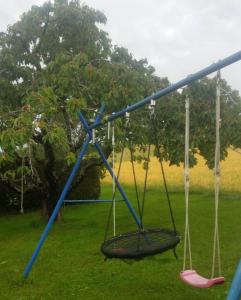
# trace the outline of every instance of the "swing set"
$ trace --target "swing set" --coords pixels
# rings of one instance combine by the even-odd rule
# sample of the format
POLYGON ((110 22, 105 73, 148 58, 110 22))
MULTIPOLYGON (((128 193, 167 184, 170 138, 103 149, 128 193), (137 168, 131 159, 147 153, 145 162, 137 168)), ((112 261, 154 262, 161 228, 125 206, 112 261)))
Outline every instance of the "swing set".
MULTIPOLYGON (((177 233, 172 209, 167 187, 158 140, 155 134, 155 121, 153 115, 156 101, 169 94, 188 85, 197 80, 214 72, 218 71, 217 80, 216 113, 216 137, 215 160, 215 220, 213 254, 213 264, 211 278, 205 278, 192 269, 192 260, 189 227, 189 116, 189 100, 187 96, 186 101, 186 120, 185 143, 185 170, 184 174, 185 182, 185 194, 186 214, 184 244, 184 255, 183 270, 180 274, 181 279, 188 284, 200 288, 207 288, 213 285, 224 283, 224 278, 221 274, 218 219, 219 190, 220 172, 220 142, 219 138, 220 120, 220 70, 225 67, 241 60, 241 51, 238 52, 191 75, 127 107, 120 111, 105 117, 105 105, 102 104, 93 123, 90 125, 81 112, 79 114, 80 120, 86 133, 86 137, 76 162, 55 207, 53 212, 27 265, 23 274, 25 278, 28 276, 50 230, 52 226, 60 208, 66 200, 66 196, 71 185, 80 167, 83 158, 91 141, 102 160, 107 170, 113 179, 113 196, 111 201, 111 209, 115 216, 115 206, 116 202, 115 195, 117 189, 130 212, 137 226, 136 231, 116 235, 114 221, 114 236, 110 239, 105 238, 101 246, 101 250, 106 257, 113 258, 119 258, 140 259, 152 255, 158 254, 171 249, 175 252, 175 248, 180 241, 180 238, 177 233), (152 133, 155 137, 155 145, 157 154, 161 167, 163 179, 172 225, 172 229, 160 228, 146 228, 143 224, 143 216, 146 194, 146 186, 147 182, 149 165, 147 165, 144 185, 142 203, 139 200, 139 196, 137 190, 133 160, 133 150, 130 137, 127 137, 130 151, 139 215, 135 210, 118 180, 123 156, 124 146, 123 148, 118 171, 116 176, 113 171, 114 159, 111 167, 101 148, 99 141, 95 137, 95 130, 105 122, 110 125, 118 118, 126 116, 127 124, 131 112, 137 110, 145 105, 149 105, 150 111, 150 120, 152 129, 152 133), (216 261, 218 265, 218 277, 215 277, 215 271, 216 261), (186 269, 186 264, 187 256, 189 256, 189 269, 186 269)), ((241 289, 237 287, 237 283, 241 278, 240 273, 238 268, 227 300, 238 300, 241 293, 241 289)), ((147 146, 147 162, 149 162, 150 154, 150 145, 147 146)), ((111 140, 114 147, 114 132, 111 140)), ((128 126, 125 129, 128 134, 128 126)))

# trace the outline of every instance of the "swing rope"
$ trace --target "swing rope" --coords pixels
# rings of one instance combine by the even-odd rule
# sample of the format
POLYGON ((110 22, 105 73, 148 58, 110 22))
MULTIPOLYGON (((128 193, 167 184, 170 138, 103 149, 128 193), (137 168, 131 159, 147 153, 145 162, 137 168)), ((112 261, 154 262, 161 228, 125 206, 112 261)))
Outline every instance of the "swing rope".
POLYGON ((185 125, 185 164, 184 175, 185 195, 185 228, 184 243, 184 247, 183 268, 183 272, 186 268, 186 260, 188 255, 189 257, 189 264, 191 270, 192 268, 192 261, 191 246, 190 239, 189 218, 189 168, 189 137, 190 127, 189 123, 190 115, 189 117, 190 111, 190 103, 189 98, 190 97, 186 96, 185 103, 186 114, 185 125))
POLYGON ((24 169, 23 171, 25 164, 24 159, 25 159, 24 155, 22 158, 22 162, 21 177, 21 196, 20 209, 20 213, 23 214, 24 212, 24 169))
MULTIPOLYGON (((126 143, 126 141, 128 141, 130 153, 130 157, 134 182, 136 197, 139 215, 140 215, 140 220, 142 220, 141 214, 142 212, 139 197, 137 182, 136 177, 136 173, 134 163, 134 152, 132 143, 131 139, 130 124, 130 114, 126 114, 125 130, 124 141, 121 153, 120 162, 116 177, 119 181, 119 177, 123 160, 126 143)), ((113 214, 113 232, 115 237, 116 235, 116 188, 117 190, 116 185, 113 175, 112 184, 112 199, 110 208, 107 221, 104 237, 104 241, 108 240, 107 239, 111 218, 112 212, 113 214)), ((114 124, 112 127, 112 156, 113 174, 115 174, 115 158, 114 160, 115 154, 115 139, 114 124)), ((110 138, 110 126, 108 126, 108 138, 110 138)), ((141 227, 143 227, 142 222, 141 223, 141 227)))
POLYGON ((177 231, 175 221, 171 203, 168 189, 167 184, 164 168, 162 160, 162 154, 161 156, 160 146, 157 135, 157 131, 155 121, 155 116, 154 112, 150 115, 152 130, 154 136, 154 140, 157 153, 157 157, 160 163, 162 176, 163 178, 164 187, 166 195, 169 211, 173 228, 174 234, 177 235, 177 231))
POLYGON ((208 288, 214 285, 223 284, 225 280, 225 278, 221 276, 221 261, 220 256, 219 233, 218 215, 219 199, 220 177, 220 91, 221 77, 219 70, 217 74, 216 93, 216 133, 215 156, 214 176, 215 194, 215 220, 214 231, 213 252, 212 269, 211 278, 209 279, 199 275, 196 271, 192 269, 192 261, 190 241, 188 208, 189 204, 189 100, 186 96, 186 108, 185 141, 185 168, 184 172, 185 192, 186 213, 185 226, 184 253, 183 266, 183 270, 180 274, 181 279, 185 282, 195 287, 202 288, 208 288), (189 252, 189 259, 190 269, 186 271, 186 260, 189 252), (218 268, 219 277, 215 277, 215 272, 216 260, 218 268))
MULTIPOLYGON (((133 138, 131 129, 130 114, 128 111, 125 115, 125 135, 125 139, 124 141, 126 142, 127 139, 130 153, 130 158, 132 169, 132 171, 134 182, 135 191, 137 204, 139 216, 141 216, 141 208, 139 196, 138 187, 137 182, 135 169, 134 162, 134 155, 133 138)), ((141 227, 143 228, 142 222, 140 223, 141 227)), ((126 143, 124 143, 124 149, 126 144, 126 143)), ((140 220, 141 222, 141 219, 140 220)))
POLYGON ((141 208, 138 189, 137 183, 136 174, 134 163, 134 154, 133 145, 130 139, 128 138, 129 143, 129 147, 131 159, 132 172, 133 174, 134 184, 136 196, 138 211, 140 218, 141 223, 141 227, 143 227, 141 215, 141 208))
POLYGON ((143 194, 142 201, 142 205, 141 209, 140 218, 142 226, 143 226, 143 219, 145 203, 147 187, 148 174, 149 168, 150 156, 151 144, 149 143, 148 145, 146 161, 146 167, 144 183, 143 194))
POLYGON ((221 262, 220 253, 219 234, 218 213, 219 205, 219 201, 220 179, 220 129, 221 125, 220 112, 220 102, 221 86, 220 88, 221 82, 221 76, 220 69, 217 74, 216 93, 216 136, 215 157, 214 175, 215 195, 215 220, 214 237, 213 252, 213 256, 212 269, 211 278, 213 278, 215 274, 215 269, 216 261, 217 259, 218 273, 220 277, 221 275, 221 262))
MULTIPOLYGON (((117 235, 116 234, 116 196, 115 198, 116 192, 116 185, 114 175, 112 178, 112 183, 113 203, 113 236, 117 235)), ((115 174, 115 128, 113 124, 112 129, 112 166, 113 174, 115 174)))
MULTIPOLYGON (((115 173, 113 168, 113 181, 112 185, 113 191, 111 204, 108 215, 105 231, 104 238, 104 243, 107 239, 110 226, 112 211, 113 213, 113 221, 114 223, 113 230, 116 235, 116 216, 115 212, 113 212, 114 206, 115 199, 116 195, 116 191, 117 189, 116 184, 114 179, 115 173)), ((124 153, 125 145, 125 141, 121 153, 119 165, 116 178, 118 182, 122 165, 124 153)), ((113 139, 113 130, 112 133, 112 142, 115 137, 113 139)), ((126 138, 126 134, 124 139, 125 140, 126 138)), ((114 144, 115 146, 115 141, 114 144)), ((115 153, 114 151, 113 153, 115 153)), ((114 128, 114 125, 113 126, 114 128)))

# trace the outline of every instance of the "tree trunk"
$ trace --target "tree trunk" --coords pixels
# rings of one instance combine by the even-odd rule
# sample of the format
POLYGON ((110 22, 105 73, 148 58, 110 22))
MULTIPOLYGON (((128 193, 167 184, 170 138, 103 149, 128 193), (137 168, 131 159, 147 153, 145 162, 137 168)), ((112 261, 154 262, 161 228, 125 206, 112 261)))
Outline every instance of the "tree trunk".
MULTIPOLYGON (((42 217, 48 221, 51 216, 56 204, 57 199, 58 200, 57 196, 55 199, 45 198, 42 202, 42 217)), ((60 209, 57 215, 55 220, 57 221, 61 219, 61 211, 60 209)))
MULTIPOLYGON (((55 160, 53 146, 49 143, 48 142, 44 144, 44 149, 46 160, 45 166, 44 169, 45 176, 47 183, 46 196, 44 200, 43 198, 42 210, 42 216, 48 220, 51 216, 57 202, 59 195, 59 185, 57 176, 54 168, 55 166, 55 160)), ((61 216, 60 211, 55 219, 58 220, 62 217, 61 216)))
MULTIPOLYGON (((54 146, 47 142, 44 144, 45 162, 44 167, 45 187, 44 191, 46 196, 44 197, 42 205, 42 214, 45 219, 49 219, 55 207, 68 176, 69 172, 65 168, 61 170, 57 170, 58 161, 56 161, 54 153, 54 146), (65 175, 61 176, 60 172, 65 175)), ((81 167, 76 177, 69 190, 68 197, 78 199, 98 199, 100 194, 100 169, 103 163, 100 158, 92 158, 87 160, 83 160, 81 167)), ((108 156, 111 151, 111 147, 106 147, 105 152, 108 156)), ((60 211, 55 220, 59 220, 61 217, 60 211)))

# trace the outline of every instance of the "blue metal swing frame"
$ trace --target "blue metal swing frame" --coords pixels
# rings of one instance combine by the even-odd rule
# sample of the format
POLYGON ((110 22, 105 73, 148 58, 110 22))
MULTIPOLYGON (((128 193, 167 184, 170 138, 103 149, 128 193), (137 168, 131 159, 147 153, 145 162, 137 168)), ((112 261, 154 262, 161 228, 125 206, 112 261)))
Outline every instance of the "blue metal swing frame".
MULTIPOLYGON (((23 274, 25 278, 28 276, 47 236, 61 207, 65 200, 65 198, 79 168, 82 160, 88 148, 88 146, 91 140, 93 141, 92 130, 100 125, 104 115, 105 107, 103 103, 93 124, 89 125, 82 114, 80 112, 80 119, 87 134, 81 150, 71 173, 59 198, 52 214, 46 226, 34 251, 25 269, 23 274)), ((241 51, 239 51, 230 56, 211 65, 195 73, 190 75, 176 83, 173 84, 135 103, 120 111, 109 116, 105 121, 108 122, 112 122, 116 119, 123 116, 128 112, 134 111, 145 105, 150 104, 151 100, 160 100, 160 98, 188 85, 195 81, 236 62, 241 60, 241 51)), ((103 162, 110 174, 114 179, 117 187, 133 217, 139 228, 141 228, 141 222, 119 182, 113 173, 112 169, 107 160, 98 142, 94 141, 93 143, 103 162)), ((241 261, 238 267, 228 296, 228 300, 238 300, 241 294, 240 282, 241 280, 241 261)))

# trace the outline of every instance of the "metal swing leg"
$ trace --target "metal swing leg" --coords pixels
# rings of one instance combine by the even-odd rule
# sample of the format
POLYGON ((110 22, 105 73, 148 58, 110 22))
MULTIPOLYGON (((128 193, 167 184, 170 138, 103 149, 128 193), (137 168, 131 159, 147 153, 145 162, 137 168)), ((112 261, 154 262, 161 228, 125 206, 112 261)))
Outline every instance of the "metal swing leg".
POLYGON ((87 151, 90 140, 91 140, 89 136, 87 136, 81 150, 76 163, 75 164, 69 177, 62 192, 53 212, 44 230, 34 251, 24 271, 23 275, 26 279, 27 278, 31 270, 33 265, 37 258, 46 238, 47 238, 49 232, 60 209, 64 201, 70 187, 80 166, 82 160, 84 156, 87 151))
POLYGON ((241 296, 241 284, 240 286, 241 278, 241 259, 237 267, 237 269, 232 282, 231 287, 228 294, 227 299, 228 300, 239 300, 241 296))
MULTIPOLYGON (((36 260, 43 245, 54 222, 59 211, 59 210, 64 202, 67 194, 72 183, 79 168, 83 158, 88 149, 89 144, 91 140, 91 136, 87 135, 83 145, 76 162, 67 181, 63 190, 57 202, 53 212, 44 230, 34 251, 23 273, 24 278, 27 278, 32 268, 34 263, 36 260)), ((101 114, 104 110, 104 106, 102 106, 99 111, 99 115, 97 116, 95 121, 94 124, 95 124, 99 123, 101 114)))

